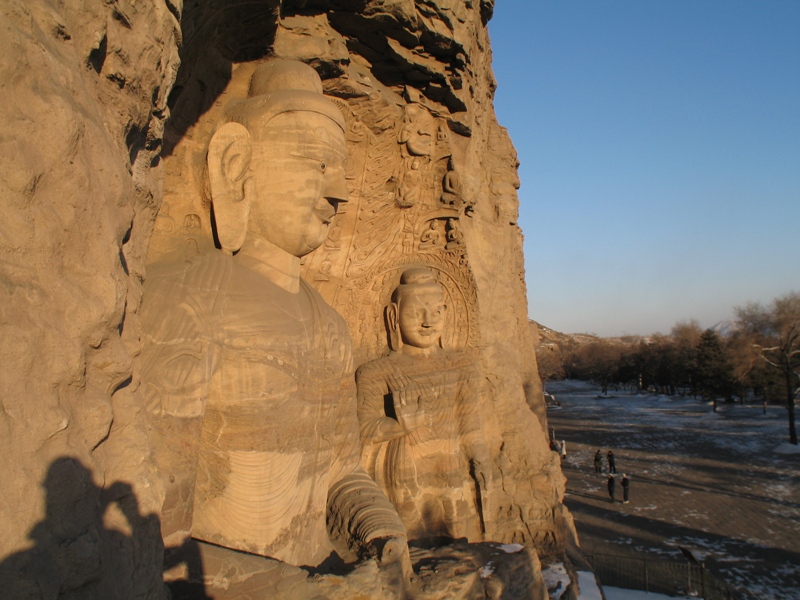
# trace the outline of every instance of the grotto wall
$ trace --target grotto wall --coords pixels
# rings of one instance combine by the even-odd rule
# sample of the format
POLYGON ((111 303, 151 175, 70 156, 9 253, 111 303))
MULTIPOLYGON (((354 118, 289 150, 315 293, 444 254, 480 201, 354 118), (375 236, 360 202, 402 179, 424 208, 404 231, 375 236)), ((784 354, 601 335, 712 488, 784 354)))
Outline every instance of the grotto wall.
POLYGON ((436 273, 448 300, 444 345, 474 352, 480 366, 477 386, 494 484, 485 503, 488 539, 525 544, 543 553, 560 551, 573 534, 569 516, 562 507, 564 479, 544 434, 544 408, 527 317, 521 232, 517 224, 517 160, 511 141, 494 116, 490 44, 486 27, 494 3, 486 0, 324 0, 102 2, 87 0, 65 4, 46 0, 9 0, 3 4, 2 105, 2 277, 8 296, 2 307, 2 453, 5 467, 0 580, 50 596, 159 598, 162 593, 162 507, 168 482, 157 470, 141 384, 141 298, 149 267, 189 259, 215 248, 204 169, 207 147, 228 101, 243 97, 255 67, 269 56, 302 60, 320 73, 325 93, 339 105, 346 122, 348 202, 334 219, 327 242, 303 261, 303 277, 346 319, 356 366, 389 354, 384 310, 404 268, 420 264, 436 273))
POLYGON ((159 159, 164 124, 168 117, 167 96, 177 75, 180 4, 161 2, 152 3, 85 1, 9 0, 0 7, 3 44, 0 72, 3 151, 0 166, 2 280, 6 294, 2 307, 0 345, 3 359, 0 440, 4 477, 0 499, 2 586, 8 597, 54 597, 79 592, 85 597, 120 598, 120 581, 127 582, 122 597, 160 597, 163 591, 159 566, 162 552, 155 513, 160 508, 159 482, 151 464, 134 363, 139 347, 137 314, 145 271, 143 262, 162 193, 159 159))

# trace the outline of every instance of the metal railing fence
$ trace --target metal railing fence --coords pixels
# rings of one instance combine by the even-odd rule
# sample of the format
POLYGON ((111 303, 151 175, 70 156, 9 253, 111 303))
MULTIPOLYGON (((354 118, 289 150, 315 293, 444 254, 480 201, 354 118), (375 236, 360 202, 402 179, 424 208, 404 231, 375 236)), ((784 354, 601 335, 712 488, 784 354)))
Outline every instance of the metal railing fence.
POLYGON ((730 585, 722 581, 709 572, 703 564, 694 564, 690 562, 655 558, 643 555, 638 557, 618 555, 592 551, 587 557, 591 561, 594 573, 601 585, 640 590, 672 596, 677 595, 695 596, 707 600, 761 600, 757 596, 748 590, 730 585))

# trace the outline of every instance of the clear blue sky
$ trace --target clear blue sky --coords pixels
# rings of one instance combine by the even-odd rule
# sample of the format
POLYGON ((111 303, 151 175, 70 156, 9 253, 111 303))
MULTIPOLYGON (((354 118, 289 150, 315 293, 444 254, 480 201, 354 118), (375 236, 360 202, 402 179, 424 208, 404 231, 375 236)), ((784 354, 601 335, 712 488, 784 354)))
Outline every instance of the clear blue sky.
POLYGON ((667 333, 678 320, 697 319, 704 328, 733 316, 732 307, 751 301, 769 302, 772 298, 800 288, 800 0, 497 0, 489 26, 498 86, 494 103, 499 122, 508 129, 520 158, 520 224, 525 235, 525 258, 530 317, 556 330, 604 335, 667 333))

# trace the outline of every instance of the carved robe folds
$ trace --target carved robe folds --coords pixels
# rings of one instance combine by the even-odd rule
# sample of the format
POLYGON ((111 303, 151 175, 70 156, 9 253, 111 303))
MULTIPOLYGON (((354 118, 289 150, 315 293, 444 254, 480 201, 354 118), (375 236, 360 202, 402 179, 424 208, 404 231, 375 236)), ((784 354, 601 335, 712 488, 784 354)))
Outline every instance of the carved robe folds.
POLYGON ((488 454, 483 437, 478 403, 475 357, 466 351, 439 350, 434 356, 423 358, 392 352, 389 356, 366 363, 357 372, 359 415, 365 469, 384 490, 399 512, 410 539, 437 537, 467 538, 471 541, 482 540, 481 489, 470 476, 470 460, 478 459, 488 462, 488 454), (402 388, 413 389, 412 400, 403 406, 399 399, 402 388))
POLYGON ((259 273, 260 263, 240 254, 236 258, 213 252, 193 262, 151 274, 144 310, 144 326, 149 335, 143 355, 147 398, 157 438, 157 461, 168 482, 164 511, 164 535, 183 529, 198 539, 300 565, 318 565, 333 550, 328 536, 341 537, 356 551, 372 538, 403 534, 393 507, 360 467, 349 336, 343 320, 302 280, 298 295, 287 292, 259 273))

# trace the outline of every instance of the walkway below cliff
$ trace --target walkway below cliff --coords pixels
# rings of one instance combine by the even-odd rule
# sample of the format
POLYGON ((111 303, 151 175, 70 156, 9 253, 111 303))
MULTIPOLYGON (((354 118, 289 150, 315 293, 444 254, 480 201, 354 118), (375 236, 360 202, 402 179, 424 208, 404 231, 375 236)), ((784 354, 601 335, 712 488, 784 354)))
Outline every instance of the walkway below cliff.
POLYGON ((682 557, 679 546, 689 550, 717 576, 732 585, 743 586, 765 599, 800 600, 800 456, 788 443, 786 408, 771 405, 764 416, 761 406, 721 405, 715 415, 710 406, 695 399, 615 392, 603 398, 598 389, 582 382, 551 382, 546 386, 562 406, 548 408, 548 419, 559 440, 565 439, 568 453, 562 467, 568 480, 566 502, 575 519, 583 551, 677 558, 682 557), (615 452, 617 469, 616 503, 611 503, 607 489, 608 473, 595 474, 593 460, 596 450, 615 452), (621 473, 627 473, 631 482, 630 504, 622 504, 621 473))

